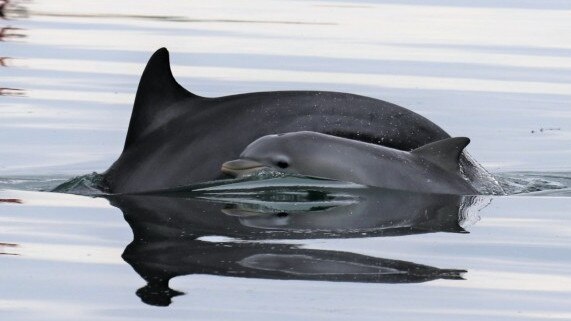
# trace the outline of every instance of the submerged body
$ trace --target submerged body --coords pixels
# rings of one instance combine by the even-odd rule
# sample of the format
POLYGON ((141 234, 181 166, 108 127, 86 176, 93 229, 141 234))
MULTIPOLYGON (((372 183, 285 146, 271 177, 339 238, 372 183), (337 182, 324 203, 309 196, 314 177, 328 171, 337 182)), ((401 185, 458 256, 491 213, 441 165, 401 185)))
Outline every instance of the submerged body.
POLYGON ((265 167, 275 168, 286 172, 350 182, 371 186, 425 193, 438 193, 472 195, 479 192, 460 174, 459 158, 465 146, 469 143, 469 139, 461 137, 444 139, 427 145, 409 152, 383 146, 361 142, 315 132, 302 131, 298 132, 265 136, 251 143, 241 154, 239 159, 223 163, 222 170, 230 175, 240 176, 265 167))
MULTIPOLYGON (((427 119, 407 109, 384 101, 362 96, 344 93, 312 91, 292 91, 251 93, 215 98, 200 97, 187 91, 176 82, 170 70, 168 50, 161 48, 152 56, 142 76, 137 93, 124 149, 120 157, 104 174, 104 188, 113 193, 127 193, 162 189, 208 181, 220 178, 220 165, 227 160, 235 159, 246 146, 259 137, 280 132, 289 132, 309 130, 386 146, 409 151, 431 142, 450 137, 445 131, 427 119)), ((492 176, 464 153, 461 158, 466 177, 485 193, 501 193, 501 189, 492 176)))

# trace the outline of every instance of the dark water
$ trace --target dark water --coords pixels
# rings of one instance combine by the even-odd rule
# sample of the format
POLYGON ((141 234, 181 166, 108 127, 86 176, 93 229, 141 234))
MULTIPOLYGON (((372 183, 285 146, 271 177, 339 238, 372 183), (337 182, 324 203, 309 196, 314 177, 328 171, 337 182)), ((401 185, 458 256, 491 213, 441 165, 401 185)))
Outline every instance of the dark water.
POLYGON ((218 1, 120 2, 12 1, 0 11, 0 253, 3 272, 0 278, 0 319, 12 320, 139 320, 144 319, 251 320, 506 320, 571 319, 571 211, 571 111, 571 23, 567 1, 495 1, 434 1, 258 1, 240 2, 218 1), (470 154, 497 175, 508 196, 451 196, 376 189, 346 183, 291 177, 267 177, 262 181, 219 182, 145 195, 91 197, 48 192, 65 182, 59 192, 98 193, 98 173, 106 169, 121 152, 138 78, 151 52, 164 45, 171 50, 174 74, 186 87, 207 97, 251 91, 294 89, 339 90, 367 95, 404 105, 438 123, 452 134, 471 137, 470 154))

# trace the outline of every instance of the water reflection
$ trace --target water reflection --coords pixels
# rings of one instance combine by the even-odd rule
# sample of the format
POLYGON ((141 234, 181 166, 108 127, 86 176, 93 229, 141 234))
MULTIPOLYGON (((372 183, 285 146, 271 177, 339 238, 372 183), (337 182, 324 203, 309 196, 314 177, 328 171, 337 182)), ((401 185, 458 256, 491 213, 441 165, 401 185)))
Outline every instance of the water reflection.
MULTIPOLYGON (((27 36, 20 32, 24 29, 7 26, 3 26, 0 30, 0 42, 7 41, 13 39, 24 38, 27 36)), ((8 11, 12 11, 14 9, 21 8, 17 4, 13 4, 8 0, 0 0, 0 18, 4 20, 8 20, 8 11)), ((25 96, 25 92, 23 89, 3 87, 0 87, 0 96, 25 96)), ((13 59, 10 57, 2 56, 4 57, 0 57, 0 67, 8 67, 8 61, 13 59)))
POLYGON ((155 21, 180 22, 187 23, 233 23, 246 24, 295 25, 314 25, 318 26, 323 25, 337 25, 337 23, 329 22, 302 21, 294 20, 268 20, 246 19, 209 19, 205 18, 201 19, 195 18, 189 18, 182 16, 158 15, 141 15, 119 14, 106 13, 104 14, 75 14, 67 13, 45 12, 32 12, 35 16, 75 18, 87 18, 110 19, 131 19, 155 21))
POLYGON ((11 88, 4 88, 0 87, 0 96, 25 96, 25 91, 21 89, 11 88))
POLYGON ((0 19, 7 20, 11 18, 28 18, 28 9, 23 4, 28 3, 31 1, 22 0, 18 1, 10 0, 0 0, 0 19))
POLYGON ((0 18, 2 19, 6 19, 6 10, 9 3, 9 0, 4 0, 0 2, 0 18))
POLYGON ((0 57, 0 66, 4 67, 8 67, 7 61, 13 59, 9 57, 0 57))
POLYGON ((147 304, 165 306, 171 304, 171 298, 184 293, 168 288, 169 280, 177 276, 195 274, 203 274, 250 278, 351 282, 384 283, 417 283, 440 279, 461 280, 464 270, 442 269, 404 261, 380 258, 347 252, 305 249, 300 248, 296 245, 255 243, 190 241, 181 239, 147 242, 134 241, 126 248, 123 257, 148 284, 137 291, 137 295, 147 304))
POLYGON ((12 255, 16 256, 20 255, 16 253, 12 253, 10 250, 19 246, 18 244, 10 243, 4 243, 0 242, 0 255, 12 255))
POLYGON ((6 27, 0 28, 0 41, 5 41, 11 38, 24 38, 27 36, 18 32, 24 29, 18 28, 16 28, 8 26, 6 27))
POLYGON ((24 202, 20 199, 15 199, 11 198, 7 199, 3 198, 1 200, 0 198, 0 203, 10 203, 17 204, 21 204, 24 202))
POLYGON ((168 287, 169 280, 177 276, 195 274, 219 275, 250 278, 381 283, 410 283, 444 279, 459 280, 464 270, 442 269, 421 264, 340 251, 305 249, 297 245, 262 242, 268 240, 332 238, 355 238, 377 236, 397 236, 422 233, 443 232, 466 233, 462 225, 469 222, 482 204, 477 197, 423 194, 352 186, 293 186, 286 180, 280 180, 284 185, 265 186, 230 184, 189 190, 179 189, 148 195, 108 196, 110 202, 121 209, 134 234, 134 239, 124 251, 123 258, 148 284, 136 292, 145 303, 162 306, 170 305, 172 297, 183 294, 168 287))

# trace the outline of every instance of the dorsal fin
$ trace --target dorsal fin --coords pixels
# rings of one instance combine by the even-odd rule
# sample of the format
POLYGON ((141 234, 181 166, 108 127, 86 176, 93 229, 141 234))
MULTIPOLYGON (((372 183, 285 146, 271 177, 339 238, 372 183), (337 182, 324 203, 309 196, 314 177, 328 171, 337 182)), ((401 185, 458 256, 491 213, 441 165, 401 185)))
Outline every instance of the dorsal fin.
POLYGON ((470 143, 470 139, 466 137, 456 137, 445 139, 430 143, 411 151, 411 153, 421 157, 431 162, 448 171, 456 173, 459 171, 459 158, 463 150, 470 143))
POLYGON ((167 112, 163 110, 176 102, 187 98, 198 97, 185 89, 177 82, 172 74, 170 66, 169 53, 166 48, 160 48, 150 58, 141 77, 137 91, 124 148, 125 150, 140 137, 154 129, 159 124, 165 122, 160 116, 162 112, 166 116, 175 113, 174 111, 167 112))

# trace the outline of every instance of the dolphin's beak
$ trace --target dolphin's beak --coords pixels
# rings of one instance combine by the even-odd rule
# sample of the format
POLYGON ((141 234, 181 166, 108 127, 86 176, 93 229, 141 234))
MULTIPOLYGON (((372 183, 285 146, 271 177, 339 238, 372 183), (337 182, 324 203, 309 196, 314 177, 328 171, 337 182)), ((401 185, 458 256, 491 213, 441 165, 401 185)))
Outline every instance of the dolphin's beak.
POLYGON ((230 161, 224 163, 221 168, 222 172, 228 174, 236 176, 240 176, 261 169, 262 167, 266 167, 266 165, 257 161, 248 159, 238 159, 230 161))

